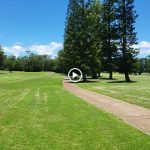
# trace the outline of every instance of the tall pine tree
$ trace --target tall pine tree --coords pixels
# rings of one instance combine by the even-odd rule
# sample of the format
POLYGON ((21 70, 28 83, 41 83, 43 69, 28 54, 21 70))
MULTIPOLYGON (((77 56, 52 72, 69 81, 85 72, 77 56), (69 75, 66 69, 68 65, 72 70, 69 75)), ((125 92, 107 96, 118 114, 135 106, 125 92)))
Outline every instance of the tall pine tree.
POLYGON ((100 15, 101 9, 101 5, 99 1, 100 0, 89 0, 86 6, 87 15, 86 16, 86 22, 87 26, 86 30, 87 34, 86 38, 87 40, 87 45, 86 45, 89 50, 88 59, 89 57, 89 63, 90 71, 92 75, 92 78, 97 78, 97 72, 98 74, 101 70, 101 39, 100 28, 101 30, 100 22, 101 20, 100 15))
POLYGON ((64 38, 64 59, 66 68, 66 72, 68 72, 71 68, 78 67, 79 67, 80 62, 80 58, 78 50, 76 45, 78 44, 77 37, 77 32, 76 34, 77 29, 77 25, 78 11, 79 7, 77 1, 75 0, 69 0, 69 3, 67 13, 66 24, 64 38))
POLYGON ((102 36, 102 59, 104 70, 108 71, 109 73, 109 79, 112 79, 113 77, 114 60, 112 59, 115 57, 117 49, 116 46, 116 42, 115 42, 117 38, 117 29, 116 12, 116 0, 104 0, 102 10, 102 15, 101 13, 102 19, 102 28, 101 32, 102 36))
POLYGON ((86 81, 86 74, 90 72, 90 70, 93 66, 93 68, 92 72, 95 72, 97 68, 98 69, 100 62, 101 61, 97 59, 97 55, 100 53, 97 51, 100 51, 99 46, 99 40, 98 36, 99 32, 99 6, 96 0, 89 1, 81 0, 70 0, 69 3, 67 14, 66 25, 65 29, 64 42, 64 51, 65 63, 68 69, 68 70, 74 67, 76 67, 82 70, 83 76, 83 80, 86 81))
POLYGON ((124 73, 125 75, 125 81, 129 82, 131 81, 129 75, 129 74, 132 69, 135 59, 134 59, 135 57, 138 53, 138 51, 132 47, 135 44, 137 44, 136 39, 137 41, 136 37, 135 26, 134 26, 137 16, 136 12, 134 8, 134 0, 117 0, 117 3, 116 3, 118 7, 116 12, 117 12, 118 27, 119 43, 119 64, 120 71, 124 73))
POLYGON ((70 0, 69 3, 67 14, 66 25, 65 29, 64 42, 64 51, 65 63, 67 67, 67 71, 71 69, 72 68, 77 68, 81 69, 83 73, 83 78, 85 82, 86 78, 86 72, 89 68, 87 64, 88 60, 87 57, 86 40, 85 30, 86 26, 85 21, 85 4, 84 0, 70 0))

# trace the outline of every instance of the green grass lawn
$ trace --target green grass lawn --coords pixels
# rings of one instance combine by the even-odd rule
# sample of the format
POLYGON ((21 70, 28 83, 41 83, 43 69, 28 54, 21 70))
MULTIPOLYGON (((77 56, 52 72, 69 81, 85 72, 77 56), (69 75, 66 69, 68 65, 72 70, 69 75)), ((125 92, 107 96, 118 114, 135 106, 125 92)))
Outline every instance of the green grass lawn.
POLYGON ((109 80, 105 78, 109 76, 107 75, 109 74, 103 73, 101 79, 95 82, 81 83, 78 84, 80 87, 88 89, 96 92, 99 93, 113 97, 121 100, 126 101, 130 103, 135 104, 142 106, 146 108, 150 108, 150 75, 147 74, 139 76, 140 75, 131 75, 131 79, 136 82, 132 82, 130 83, 122 82, 123 80, 124 82, 124 76, 121 74, 115 73, 114 76, 114 80, 109 80))
MULTIPOLYGON (((142 133, 136 129, 126 124, 122 121, 107 113, 100 110, 76 97, 64 89, 62 85, 63 77, 64 76, 52 73, 21 73, 17 72, 13 73, 1 72, 0 75, 0 150, 73 150, 71 149, 81 150, 148 150, 150 146, 150 137, 142 133)), ((96 85, 100 88, 100 82, 96 85)), ((107 84, 104 81, 103 84, 107 84)))

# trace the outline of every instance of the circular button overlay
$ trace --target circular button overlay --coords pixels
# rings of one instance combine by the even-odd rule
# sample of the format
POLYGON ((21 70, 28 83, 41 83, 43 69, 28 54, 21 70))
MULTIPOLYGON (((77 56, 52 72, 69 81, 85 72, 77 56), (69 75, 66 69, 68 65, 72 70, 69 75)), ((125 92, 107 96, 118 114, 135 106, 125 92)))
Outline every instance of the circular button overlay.
POLYGON ((76 83, 80 81, 81 81, 82 77, 82 73, 80 69, 76 68, 72 68, 68 73, 68 77, 71 82, 75 82, 76 83))

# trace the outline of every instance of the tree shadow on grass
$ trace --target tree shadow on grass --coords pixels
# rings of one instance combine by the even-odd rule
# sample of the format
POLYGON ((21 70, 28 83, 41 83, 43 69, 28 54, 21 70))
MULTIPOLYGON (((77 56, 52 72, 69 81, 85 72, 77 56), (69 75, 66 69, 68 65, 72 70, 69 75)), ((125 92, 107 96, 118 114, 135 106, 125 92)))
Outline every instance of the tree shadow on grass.
POLYGON ((64 78, 64 81, 68 81, 70 83, 93 83, 100 82, 100 80, 98 79, 91 79, 90 77, 86 79, 88 80, 84 81, 82 80, 78 82, 71 82, 69 78, 65 77, 67 78, 64 78))
POLYGON ((7 73, 1 72, 0 73, 2 75, 6 74, 7 73))
POLYGON ((107 81, 111 80, 109 81, 114 80, 118 80, 115 78, 111 79, 104 77, 100 77, 97 79, 104 80, 109 80, 107 81))
POLYGON ((98 81, 94 80, 89 80, 85 81, 80 81, 76 83, 92 83, 101 82, 97 80, 98 81))
POLYGON ((129 81, 131 82, 123 81, 111 81, 107 83, 136 83, 138 81, 129 81))

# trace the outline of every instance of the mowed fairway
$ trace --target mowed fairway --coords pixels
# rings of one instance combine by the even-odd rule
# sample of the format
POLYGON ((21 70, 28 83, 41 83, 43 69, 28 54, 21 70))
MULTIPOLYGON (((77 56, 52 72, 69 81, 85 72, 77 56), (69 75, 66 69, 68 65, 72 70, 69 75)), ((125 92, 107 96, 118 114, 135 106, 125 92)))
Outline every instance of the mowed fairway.
POLYGON ((62 75, 51 73, 18 73, 20 72, 12 73, 4 72, 0 74, 0 150, 69 150, 73 149, 80 150, 141 150, 149 150, 150 144, 150 137, 144 134, 120 120, 116 118, 112 115, 102 111, 76 97, 64 89, 62 85, 63 77, 62 75))
POLYGON ((132 75, 130 76, 133 81, 134 82, 128 83, 124 82, 124 75, 116 73, 114 75, 114 80, 109 80, 105 77, 108 77, 108 74, 102 73, 102 77, 94 82, 82 83, 78 84, 80 87, 88 89, 96 92, 102 94, 128 102, 134 104, 139 105, 143 107, 148 108, 150 109, 150 75, 147 74, 139 76, 140 75, 132 75))

